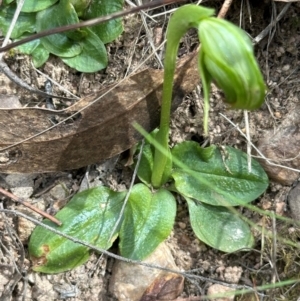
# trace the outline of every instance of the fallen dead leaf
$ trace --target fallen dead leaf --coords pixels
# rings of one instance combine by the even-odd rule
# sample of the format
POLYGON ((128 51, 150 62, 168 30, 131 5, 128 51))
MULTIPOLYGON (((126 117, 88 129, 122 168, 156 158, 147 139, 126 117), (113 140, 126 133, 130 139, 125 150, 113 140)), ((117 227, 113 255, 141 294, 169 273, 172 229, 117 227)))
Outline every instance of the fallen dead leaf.
MULTIPOLYGON (((163 70, 146 69, 129 77, 112 89, 107 89, 83 98, 69 108, 59 111, 55 111, 37 108, 7 109, 0 109, 0 172, 9 173, 21 173, 48 172, 80 168, 114 156, 130 148, 143 137, 132 127, 134 120, 149 132, 159 125, 160 104, 162 91, 163 77, 163 70), (70 120, 53 125, 53 118, 64 119, 73 116, 70 120)), ((197 59, 198 54, 194 53, 180 60, 175 75, 173 105, 173 111, 182 100, 184 95, 192 91, 198 82, 197 59)))

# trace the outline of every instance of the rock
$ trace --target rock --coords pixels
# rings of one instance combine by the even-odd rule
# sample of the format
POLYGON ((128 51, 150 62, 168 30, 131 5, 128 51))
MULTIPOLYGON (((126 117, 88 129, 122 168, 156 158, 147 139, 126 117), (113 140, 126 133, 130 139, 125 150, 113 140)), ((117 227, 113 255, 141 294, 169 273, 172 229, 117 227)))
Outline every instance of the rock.
POLYGON ((7 184, 11 187, 18 187, 22 186, 29 187, 33 187, 34 183, 34 179, 35 175, 31 174, 8 174, 5 179, 7 184))
MULTIPOLYGON (((23 244, 27 244, 28 243, 28 239, 36 225, 27 219, 19 216, 18 219, 17 226, 18 234, 20 239, 23 244)), ((24 214, 40 221, 42 220, 42 216, 37 213, 26 207, 20 206, 18 210, 24 214)), ((36 199, 34 201, 30 199, 27 199, 27 201, 36 207, 41 210, 44 210, 45 208, 43 200, 41 198, 40 200, 36 199)))
POLYGON ((2 109, 6 108, 7 109, 12 109, 21 108, 22 106, 20 102, 18 97, 15 95, 8 95, 0 94, 0 108, 2 109))
POLYGON ((56 184, 49 192, 49 194, 56 200, 63 200, 68 197, 69 193, 66 187, 63 186, 63 184, 56 184))
POLYGON ((186 227, 186 223, 182 222, 178 222, 178 227, 179 225, 180 229, 184 230, 186 227))
POLYGON ((242 268, 237 266, 232 266, 234 267, 226 267, 224 273, 224 278, 226 282, 233 283, 238 283, 243 272, 242 268))
POLYGON ((288 203, 290 208, 291 216, 295 221, 300 221, 300 181, 295 187, 291 189, 288 195, 288 203))
POLYGON ((8 271, 11 269, 8 267, 3 266, 5 267, 1 268, 0 279, 0 289, 1 295, 4 291, 6 286, 10 279, 11 275, 10 276, 11 271, 8 271))
MULTIPOLYGON (((117 261, 113 268, 113 272, 109 287, 110 292, 120 301, 134 301, 157 300, 173 300, 180 295, 183 289, 183 284, 184 278, 180 275, 156 269, 149 268, 141 265, 128 263, 121 261, 117 261)), ((173 258, 169 249, 165 243, 161 243, 157 249, 147 258, 143 261, 146 263, 156 265, 175 270, 179 270, 176 266, 173 258)))
MULTIPOLYGON (((217 295, 221 295, 227 293, 231 291, 234 291, 234 289, 218 284, 213 284, 208 288, 207 295, 210 296, 217 295)), ((217 297, 219 298, 209 299, 212 301, 233 301, 235 297, 233 293, 231 296, 217 297)))
POLYGON ((29 198, 32 195, 34 187, 34 178, 37 177, 33 174, 11 174, 7 176, 6 176, 5 180, 7 184, 10 188, 12 193, 18 197, 25 199, 29 198))
POLYGON ((29 198, 32 195, 33 191, 33 187, 15 187, 10 189, 13 194, 19 198, 21 198, 25 200, 29 198))
MULTIPOLYGON (((278 128, 275 133, 272 131, 267 132, 264 136, 264 138, 259 141, 258 148, 264 155, 267 158, 273 162, 281 165, 296 169, 300 169, 300 158, 299 154, 300 144, 300 105, 297 105, 293 111, 288 115, 285 118, 282 123, 278 128)), ((293 171, 283 168, 271 165, 263 159, 259 159, 259 160, 270 178, 274 181, 284 185, 291 185, 299 176, 299 172, 293 171)))

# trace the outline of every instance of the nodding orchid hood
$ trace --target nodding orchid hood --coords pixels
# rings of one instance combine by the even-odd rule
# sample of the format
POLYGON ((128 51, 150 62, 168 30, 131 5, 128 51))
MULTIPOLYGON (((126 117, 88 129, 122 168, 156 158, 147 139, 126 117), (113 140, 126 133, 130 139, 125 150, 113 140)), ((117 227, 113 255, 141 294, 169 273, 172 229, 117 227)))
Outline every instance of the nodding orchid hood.
POLYGON ((199 67, 201 76, 203 83, 210 85, 211 81, 215 81, 218 87, 224 91, 226 99, 225 101, 231 106, 229 108, 253 110, 259 108, 264 101, 266 89, 262 75, 254 55, 252 43, 244 31, 225 20, 211 17, 201 21, 198 27, 199 38, 202 43, 199 58, 199 67))

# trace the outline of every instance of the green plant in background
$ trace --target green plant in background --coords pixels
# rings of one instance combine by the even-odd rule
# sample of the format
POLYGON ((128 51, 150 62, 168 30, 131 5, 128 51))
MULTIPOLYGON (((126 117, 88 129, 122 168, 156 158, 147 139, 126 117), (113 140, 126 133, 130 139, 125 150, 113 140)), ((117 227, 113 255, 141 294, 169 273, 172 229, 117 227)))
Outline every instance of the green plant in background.
MULTIPOLYGON (((55 216, 64 223, 60 228, 49 221, 43 222, 59 230, 76 238, 80 238, 102 249, 108 249, 116 238, 120 237, 119 246, 121 255, 133 259, 141 260, 150 255, 162 241, 167 238, 173 228, 176 212, 176 201, 173 193, 179 193, 187 202, 192 228, 198 238, 212 247, 225 252, 230 252, 245 248, 252 247, 254 241, 249 226, 237 213, 233 206, 244 205, 254 200, 265 191, 268 185, 268 178, 260 164, 253 159, 251 172, 248 171, 246 154, 231 147, 222 148, 212 145, 204 149, 194 142, 188 141, 181 143, 170 149, 168 143, 173 78, 177 51, 180 39, 190 27, 197 27, 202 46, 199 55, 199 72, 203 82, 205 108, 204 115, 204 129, 207 134, 210 85, 213 80, 224 90, 228 104, 233 108, 254 109, 259 107, 264 100, 265 90, 263 79, 253 53, 251 42, 243 31, 226 21, 213 18, 213 10, 194 5, 187 5, 178 9, 171 18, 168 26, 162 106, 160 128, 150 134, 144 133, 147 142, 143 148, 137 174, 142 183, 134 185, 128 198, 124 212, 122 208, 127 192, 115 192, 105 187, 92 188, 78 194, 55 216)), ((88 259, 89 249, 84 247, 37 226, 30 239, 29 251, 34 264, 33 270, 48 273, 61 272, 75 267, 88 259)))
MULTIPOLYGON (((48 59, 51 53, 59 57, 69 66, 81 72, 96 72, 106 67, 108 62, 106 50, 104 44, 111 42, 119 36, 123 31, 122 22, 119 18, 99 25, 44 37, 25 44, 17 48, 20 52, 31 55, 35 66, 39 67, 45 63, 48 59)), ((123 0, 104 0, 100 1, 94 0, 45 0, 41 1, 27 0, 25 2, 20 15, 11 36, 14 40, 23 38, 30 34, 48 29, 55 28, 60 26, 79 23, 80 21, 102 16, 121 10, 123 6, 123 0)), ((2 5, 0 13, 0 30, 6 34, 16 9, 16 1, 12 1, 6 0, 2 5)))

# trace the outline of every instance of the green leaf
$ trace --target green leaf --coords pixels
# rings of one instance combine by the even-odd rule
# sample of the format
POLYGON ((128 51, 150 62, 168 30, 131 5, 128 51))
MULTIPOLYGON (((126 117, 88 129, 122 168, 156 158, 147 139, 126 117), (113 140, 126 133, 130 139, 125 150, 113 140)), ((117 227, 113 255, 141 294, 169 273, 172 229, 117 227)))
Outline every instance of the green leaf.
POLYGON ((21 45, 16 48, 16 49, 22 53, 33 56, 32 57, 33 63, 36 68, 40 67, 41 66, 48 60, 49 56, 49 51, 46 50, 41 43, 40 39, 38 39, 21 45))
POLYGON ((195 201, 189 198, 185 197, 187 201, 188 205, 191 225, 194 232, 199 239, 208 245, 224 252, 233 252, 243 248, 249 248, 253 247, 254 240, 250 230, 248 224, 241 219, 238 215, 226 207, 212 206, 195 201))
MULTIPOLYGON (((122 10, 123 5, 124 1, 122 0, 115 0, 113 1, 109 0, 104 1, 92 1, 91 4, 83 15, 83 19, 86 20, 98 17, 105 16, 118 11, 122 10)), ((91 27, 91 28, 103 42, 105 44, 110 42, 114 40, 122 33, 123 29, 122 23, 122 19, 118 18, 119 19, 114 19, 104 23, 97 25, 91 27)))
MULTIPOLYGON (((22 52, 20 53, 28 54, 28 55, 32 53, 38 46, 39 44, 40 46, 40 40, 38 39, 31 41, 27 43, 20 45, 17 47, 16 46, 16 50, 22 52)), ((25 36, 21 37, 24 38, 24 37, 25 36)))
MULTIPOLYGON (((66 234, 84 241, 100 248, 108 249, 116 238, 119 230, 118 228, 110 240, 111 232, 119 217, 123 202, 127 192, 114 192, 104 186, 83 191, 75 195, 72 199, 56 216, 64 224, 60 227, 47 220, 43 222, 66 234)), ((90 250, 86 247, 76 243, 38 226, 33 232, 30 238, 29 249, 30 256, 33 262, 33 270, 45 273, 57 273, 72 269, 88 260, 90 250)))
MULTIPOLYGON (((22 12, 30 12, 28 13, 40 11, 45 9, 59 1, 57 0, 44 0, 40 1, 32 0, 26 0, 22 8, 22 12)), ((21 1, 19 0, 17 0, 17 3, 21 1)))
MULTIPOLYGON (((91 1, 92 0, 70 0, 70 2, 74 7, 78 16, 81 17, 84 13, 87 8, 91 3, 91 1)), ((98 2, 96 1, 92 1, 93 2, 98 2)))
MULTIPOLYGON (((151 184, 151 180, 153 169, 154 159, 154 155, 155 149, 152 143, 153 143, 155 139, 158 132, 158 129, 156 129, 149 133, 145 136, 145 141, 139 166, 137 173, 137 175, 142 182, 148 186, 152 186, 151 184)), ((140 143, 137 148, 135 153, 138 154, 140 151, 140 143)), ((135 158, 135 166, 136 164, 136 159, 138 158, 135 158)))
POLYGON ((92 32, 93 31, 88 28, 85 29, 87 36, 80 42, 79 42, 82 48, 82 52, 78 55, 73 57, 67 58, 62 58, 63 62, 69 66, 81 72, 95 72, 105 68, 107 66, 108 60, 106 50, 104 45, 100 39, 98 38, 96 34, 92 32))
POLYGON ((121 255, 131 259, 142 260, 153 252, 159 244, 167 238, 172 230, 176 213, 176 204, 174 196, 168 191, 164 189, 161 189, 155 192, 151 192, 149 188, 143 184, 138 184, 133 187, 124 214, 124 220, 120 232, 120 242, 119 246, 121 255))
POLYGON ((34 50, 31 55, 32 55, 32 58, 34 66, 37 68, 41 66, 48 60, 50 52, 46 50, 42 44, 39 44, 34 50))
POLYGON ((7 5, 14 1, 15 0, 6 0, 2 1, 2 4, 7 5))
MULTIPOLYGON (((140 180, 141 181, 148 186, 151 186, 151 180, 153 165, 153 159, 154 153, 153 148, 150 144, 146 143, 145 144, 143 148, 140 162, 137 173, 137 175, 140 180)), ((138 146, 136 153, 139 153, 140 149, 138 146)), ((135 161, 135 166, 136 164, 136 159, 135 161)))
MULTIPOLYGON (((35 32, 36 28, 36 24, 35 26, 36 21, 35 14, 23 13, 21 12, 18 18, 18 22, 16 23, 12 32, 11 37, 13 39, 19 38, 25 33, 31 33, 35 32)), ((6 34, 11 23, 14 14, 16 10, 16 6, 13 4, 6 7, 0 9, 0 28, 4 35, 6 34)))
MULTIPOLYGON (((59 3, 44 10, 37 13, 36 22, 37 32, 65 25, 78 23, 79 21, 78 17, 74 8, 67 0, 61 0, 59 3)), ((73 57, 79 54, 82 50, 82 46, 78 43, 74 42, 75 37, 77 41, 82 36, 81 31, 74 31, 68 33, 56 34, 41 38, 41 41, 43 45, 49 52, 61 57, 73 57)))
POLYGON ((228 146, 222 150, 215 146, 211 146, 207 149, 203 149, 197 143, 189 141, 179 144, 173 148, 172 153, 173 157, 176 162, 172 175, 177 191, 184 196, 193 198, 204 203, 217 206, 233 206, 245 204, 254 200, 265 191, 268 186, 268 177, 258 162, 252 159, 252 168, 251 173, 248 172, 247 155, 241 151, 228 146), (182 164, 186 165, 183 168, 182 164))

